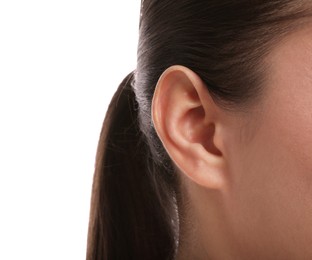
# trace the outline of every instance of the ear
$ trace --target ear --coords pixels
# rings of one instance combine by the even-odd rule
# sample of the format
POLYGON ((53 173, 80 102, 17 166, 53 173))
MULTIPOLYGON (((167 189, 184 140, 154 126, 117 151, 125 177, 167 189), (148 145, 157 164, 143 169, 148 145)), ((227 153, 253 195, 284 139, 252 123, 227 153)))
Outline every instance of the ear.
POLYGON ((152 118, 155 129, 158 135, 169 155, 177 167, 188 177, 193 181, 202 186, 212 189, 221 189, 227 180, 226 167, 226 161, 223 152, 222 144, 224 140, 222 134, 222 115, 219 108, 213 100, 206 86, 199 76, 189 69, 185 67, 176 65, 169 68, 162 74, 157 84, 152 103, 152 118))

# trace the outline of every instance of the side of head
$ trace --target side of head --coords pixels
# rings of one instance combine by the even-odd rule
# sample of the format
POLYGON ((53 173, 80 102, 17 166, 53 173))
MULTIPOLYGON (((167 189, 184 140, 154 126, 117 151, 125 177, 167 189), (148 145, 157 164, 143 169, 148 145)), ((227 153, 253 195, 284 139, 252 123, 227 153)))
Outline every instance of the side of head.
MULTIPOLYGON (((312 254, 309 245, 312 241, 312 228, 307 228, 310 224, 312 190, 309 191, 312 181, 311 170, 312 166, 311 149, 301 149, 312 137, 304 123, 312 126, 312 120, 306 114, 312 107, 307 100, 312 96, 299 91, 304 76, 301 71, 312 64, 303 62, 303 58, 308 56, 308 43, 312 38, 312 30, 308 23, 309 10, 303 1, 184 1, 162 3, 158 1, 144 1, 143 5, 135 85, 135 90, 138 103, 141 127, 151 148, 155 164, 171 161, 179 180, 176 190, 180 219, 180 242, 178 255, 182 258, 198 257, 198 259, 301 259, 312 254), (299 65, 292 71, 292 63, 299 65)), ((173 173, 170 167, 168 171, 162 170, 159 174, 165 177, 173 173)))

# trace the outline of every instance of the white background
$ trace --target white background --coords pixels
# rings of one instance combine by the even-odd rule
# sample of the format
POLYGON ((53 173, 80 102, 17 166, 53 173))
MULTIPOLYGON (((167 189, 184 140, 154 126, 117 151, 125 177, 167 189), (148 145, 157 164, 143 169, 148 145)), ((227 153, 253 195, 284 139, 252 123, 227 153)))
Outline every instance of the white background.
POLYGON ((85 259, 89 206, 96 148, 101 127, 108 103, 118 85, 127 74, 135 68, 139 18, 140 0, 101 1, 89 0, 27 0, 2 0, 0 4, 0 259, 10 260, 15 259, 85 259))

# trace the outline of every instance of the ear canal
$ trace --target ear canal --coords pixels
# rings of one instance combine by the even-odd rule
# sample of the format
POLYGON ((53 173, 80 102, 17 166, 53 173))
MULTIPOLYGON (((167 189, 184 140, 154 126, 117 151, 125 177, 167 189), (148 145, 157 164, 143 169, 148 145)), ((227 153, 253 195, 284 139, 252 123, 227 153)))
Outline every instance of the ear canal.
POLYGON ((211 153, 216 155, 218 156, 222 156, 222 152, 216 147, 213 141, 213 137, 215 134, 215 125, 211 123, 212 124, 209 124, 206 130, 207 139, 206 139, 207 141, 203 143, 204 148, 211 153))
POLYGON ((219 156, 223 156, 220 150, 215 146, 214 141, 215 129, 215 125, 212 123, 208 124, 202 123, 199 124, 199 122, 204 122, 205 118, 205 111, 202 105, 197 107, 189 110, 185 116, 189 118, 189 120, 184 121, 185 126, 189 129, 185 132, 188 134, 187 138, 190 142, 194 142, 201 143, 205 150, 212 154, 219 156))

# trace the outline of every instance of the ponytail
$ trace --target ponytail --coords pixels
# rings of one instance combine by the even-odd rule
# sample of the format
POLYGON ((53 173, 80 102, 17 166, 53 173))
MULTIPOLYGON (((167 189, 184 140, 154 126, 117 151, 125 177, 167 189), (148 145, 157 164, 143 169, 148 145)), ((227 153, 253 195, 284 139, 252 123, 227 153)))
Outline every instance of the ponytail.
POLYGON ((87 251, 87 260, 144 259, 154 260, 165 259, 173 259, 176 242, 172 224, 172 197, 168 191, 169 184, 160 183, 161 175, 160 168, 153 164, 151 153, 139 127, 138 106, 132 86, 134 79, 134 71, 124 79, 113 97, 108 109, 103 125, 99 141, 96 159, 91 204, 87 251))

